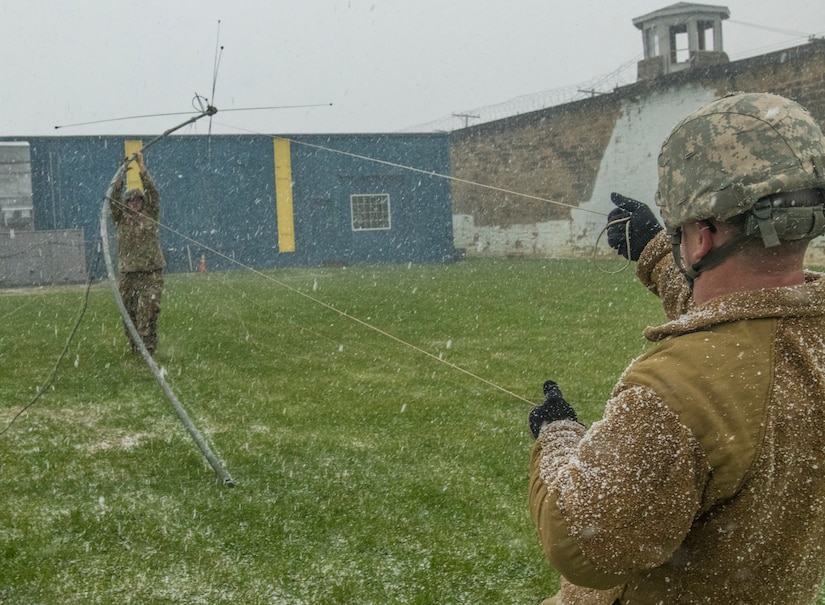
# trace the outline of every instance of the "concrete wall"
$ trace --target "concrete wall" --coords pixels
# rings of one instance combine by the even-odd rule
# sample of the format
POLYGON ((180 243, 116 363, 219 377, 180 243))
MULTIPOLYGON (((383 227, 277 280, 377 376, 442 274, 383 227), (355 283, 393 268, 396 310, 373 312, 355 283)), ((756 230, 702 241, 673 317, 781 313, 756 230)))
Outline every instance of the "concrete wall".
POLYGON ((11 287, 34 286, 53 284, 82 283, 87 279, 85 260, 83 230, 21 231, 9 230, 0 237, 0 287, 11 287))
MULTIPOLYGON (((609 192, 618 191, 652 205, 657 184, 656 156, 664 138, 681 118, 711 99, 733 91, 773 92, 799 101, 825 126, 825 40, 814 40, 803 46, 727 64, 684 71, 620 88, 609 94, 456 131, 451 136, 451 165, 453 177, 453 227, 456 248, 465 249, 468 256, 514 256, 577 257, 593 255, 595 243, 612 208, 609 192)), ((809 263, 825 265, 825 238, 817 238, 810 248, 809 263)), ((614 255, 603 240, 598 248, 602 254, 614 255)))

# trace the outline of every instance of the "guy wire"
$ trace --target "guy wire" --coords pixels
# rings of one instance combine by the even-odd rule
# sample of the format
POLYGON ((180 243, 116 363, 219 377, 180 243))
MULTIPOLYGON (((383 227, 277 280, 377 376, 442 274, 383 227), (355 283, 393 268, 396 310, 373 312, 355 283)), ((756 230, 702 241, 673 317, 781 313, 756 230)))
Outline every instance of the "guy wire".
MULTIPOLYGON (((532 401, 483 377, 431 353, 380 328, 337 308, 330 304, 308 294, 254 268, 224 254, 157 221, 154 221, 162 228, 237 266, 253 273, 330 310, 342 317, 354 322, 449 367, 530 405, 536 405, 532 401)), ((516 196, 584 211, 603 216, 609 216, 603 212, 579 207, 554 200, 439 173, 341 150, 275 135, 266 135, 278 139, 332 153, 336 153, 357 159, 368 161, 429 176, 466 184, 516 196)), ((597 247, 603 233, 615 222, 610 222, 601 231, 594 246, 594 260, 597 247)), ((629 222, 626 226, 626 235, 629 246, 629 222)), ((114 200, 110 198, 110 202, 120 204, 120 200, 114 200)), ((624 270, 629 264, 629 260, 627 264, 618 271, 624 270)))
MULTIPOLYGON (((610 215, 607 213, 529 194, 474 181, 422 169, 341 150, 275 135, 265 135, 261 133, 221 124, 228 127, 264 136, 271 136, 275 139, 282 140, 312 148, 401 169, 433 177, 445 179, 450 181, 521 197, 594 214, 605 217, 610 215)), ((607 271, 598 266, 598 247, 602 236, 612 225, 625 222, 625 234, 627 245, 629 250, 630 240, 629 217, 608 222, 598 235, 593 248, 593 262, 597 264, 597 268, 602 272, 609 274, 615 274, 626 270, 630 265, 630 260, 619 269, 612 271, 607 271)))
MULTIPOLYGON (((450 362, 363 320, 341 310, 330 304, 308 294, 254 268, 228 256, 158 221, 154 221, 160 227, 235 265, 251 272, 332 311, 340 316, 356 323, 449 367, 530 405, 536 405, 532 401, 469 370, 450 362)), ((401 164, 306 142, 275 135, 266 135, 274 138, 332 153, 336 153, 354 158, 372 162, 429 176, 466 184, 516 196, 584 211, 603 216, 608 216, 604 212, 583 208, 557 201, 507 189, 401 164)), ((164 137, 172 131, 167 131, 152 142, 164 137)), ((120 201, 109 198, 110 202, 120 204, 120 201)), ((606 230, 606 226, 600 235, 606 230)))
POLYGON ((580 207, 555 200, 529 194, 474 181, 402 164, 379 159, 341 150, 277 135, 269 134, 231 126, 224 123, 219 124, 241 131, 262 136, 270 136, 274 139, 281 140, 316 149, 405 170, 450 181, 469 185, 533 200, 591 213, 601 216, 608 216, 604 212, 580 207))
POLYGON ((68 351, 72 341, 78 330, 87 309, 90 291, 93 280, 93 275, 100 260, 100 256, 97 254, 95 266, 89 274, 80 311, 72 329, 66 341, 62 351, 54 365, 51 373, 45 385, 37 392, 32 400, 21 409, 17 413, 0 432, 0 436, 6 433, 16 421, 38 401, 52 385, 56 377, 59 366, 65 357, 68 351))
MULTIPOLYGON (((330 304, 289 285, 278 279, 228 256, 217 250, 149 217, 146 216, 160 227, 237 266, 278 285, 289 291, 326 308, 343 317, 422 354, 448 366, 453 369, 482 382, 502 392, 531 405, 535 405, 535 403, 493 382, 421 348, 361 319, 341 310, 330 304)), ((121 202, 110 197, 108 201, 122 205, 121 202)))
MULTIPOLYGON (((546 198, 457 177, 456 177, 401 164, 315 144, 275 135, 269 135, 223 124, 221 125, 264 136, 270 136, 274 139, 282 140, 312 148, 401 169, 429 176, 443 179, 516 196, 590 213, 605 217, 610 215, 601 211, 585 208, 546 198)), ((629 218, 609 222, 600 232, 593 247, 593 262, 597 261, 599 244, 602 236, 611 226, 620 222, 629 222, 625 229, 626 240, 629 248, 630 241, 629 218)), ((600 271, 610 274, 618 273, 625 270, 630 264, 630 260, 619 269, 614 271, 606 271, 599 267, 600 271)))
MULTIPOLYGON (((598 215, 608 217, 608 213, 578 206, 542 197, 456 177, 374 158, 293 139, 271 135, 276 139, 288 141, 297 144, 372 162, 451 181, 521 197, 598 215)), ((595 263, 598 255, 598 246, 602 236, 612 225, 625 222, 625 235, 628 248, 630 244, 630 232, 629 225, 630 217, 608 222, 598 235, 593 250, 593 259, 595 263)), ((606 271, 599 267, 600 271, 610 274, 618 273, 625 270, 630 264, 630 260, 619 269, 614 271, 606 271)))
POLYGON ((283 140, 310 147, 347 156, 409 171, 460 183, 526 198, 578 210, 594 213, 603 216, 607 216, 605 213, 589 209, 580 208, 571 204, 561 202, 495 186, 456 177, 400 164, 327 147, 287 138, 271 135, 275 139, 283 140))

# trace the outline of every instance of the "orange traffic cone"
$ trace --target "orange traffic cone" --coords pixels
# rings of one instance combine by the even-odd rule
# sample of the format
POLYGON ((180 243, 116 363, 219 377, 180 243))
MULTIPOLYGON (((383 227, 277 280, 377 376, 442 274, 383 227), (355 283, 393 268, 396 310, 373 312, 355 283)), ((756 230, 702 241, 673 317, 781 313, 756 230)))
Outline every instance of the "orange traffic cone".
POLYGON ((205 254, 202 254, 202 255, 199 262, 198 268, 198 272, 205 272, 207 271, 206 266, 205 254))

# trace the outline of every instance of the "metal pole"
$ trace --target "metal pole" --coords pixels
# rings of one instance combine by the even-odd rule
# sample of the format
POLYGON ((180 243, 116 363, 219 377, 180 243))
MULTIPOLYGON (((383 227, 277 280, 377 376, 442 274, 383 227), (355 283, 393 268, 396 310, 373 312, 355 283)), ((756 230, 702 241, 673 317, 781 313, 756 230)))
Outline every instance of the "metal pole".
MULTIPOLYGON (((235 482, 215 456, 208 444, 192 421, 164 378, 151 355, 150 355, 130 318, 118 288, 109 243, 107 220, 110 215, 110 202, 116 182, 122 178, 123 172, 130 160, 128 159, 121 163, 106 192, 100 218, 100 227, 104 256, 108 275, 114 294, 115 299, 125 324, 133 340, 137 343, 142 355, 173 407, 178 417, 193 439, 224 485, 231 487, 235 487, 235 482)), ((206 115, 212 115, 216 111, 208 111, 168 131, 152 140, 149 144, 154 144, 172 132, 206 115)))

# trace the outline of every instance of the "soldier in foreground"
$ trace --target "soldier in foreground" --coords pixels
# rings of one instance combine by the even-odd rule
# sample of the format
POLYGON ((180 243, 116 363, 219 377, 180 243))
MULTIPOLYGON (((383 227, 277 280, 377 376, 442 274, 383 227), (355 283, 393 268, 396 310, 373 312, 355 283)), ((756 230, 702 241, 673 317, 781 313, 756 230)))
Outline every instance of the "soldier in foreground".
POLYGON ((659 298, 671 322, 645 330, 646 339, 659 344, 629 365, 615 386, 602 419, 586 430, 554 381, 544 383, 546 402, 530 411, 529 424, 536 441, 531 457, 530 506, 546 556, 562 576, 561 591, 545 603, 623 605, 665 603, 815 604, 825 568, 825 276, 802 269, 809 240, 825 232, 825 136, 810 115, 796 103, 775 95, 738 93, 715 100, 686 117, 665 140, 659 156, 659 183, 656 197, 665 230, 647 206, 614 193, 608 240, 619 253, 637 262, 637 278, 659 298))

